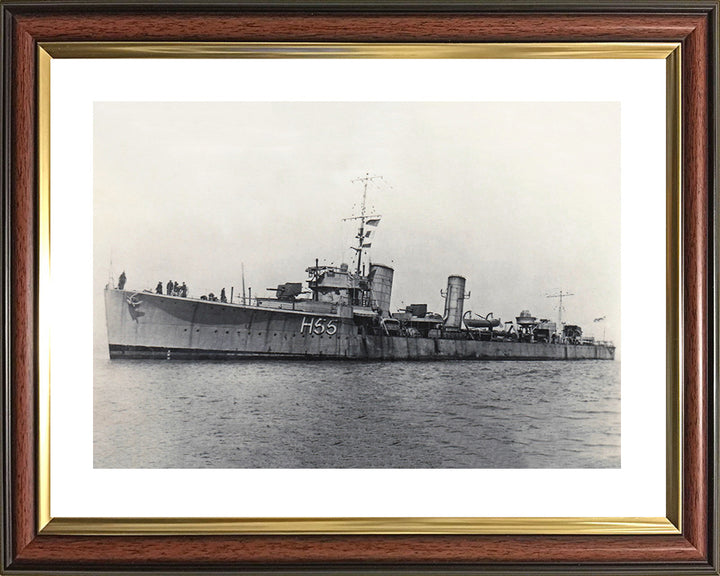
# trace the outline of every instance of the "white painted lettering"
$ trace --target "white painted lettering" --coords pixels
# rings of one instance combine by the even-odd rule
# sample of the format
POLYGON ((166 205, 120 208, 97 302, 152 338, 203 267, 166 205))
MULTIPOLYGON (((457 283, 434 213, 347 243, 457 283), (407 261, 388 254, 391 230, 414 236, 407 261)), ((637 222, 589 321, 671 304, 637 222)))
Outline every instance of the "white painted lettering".
POLYGON ((301 334, 305 333, 305 329, 307 328, 308 329, 308 333, 312 331, 313 327, 313 320, 311 317, 308 321, 304 316, 300 327, 300 332, 301 334))
POLYGON ((311 318, 303 317, 300 327, 300 334, 312 334, 319 335, 326 334, 331 336, 337 333, 338 327, 335 319, 322 318, 311 318))
POLYGON ((335 324, 335 320, 329 320, 327 324, 326 331, 327 334, 331 336, 335 334, 337 331, 337 325, 335 324))
POLYGON ((325 319, 323 318, 317 318, 315 321, 315 325, 313 331, 316 335, 320 335, 324 333, 325 329, 325 324, 324 326, 325 319))

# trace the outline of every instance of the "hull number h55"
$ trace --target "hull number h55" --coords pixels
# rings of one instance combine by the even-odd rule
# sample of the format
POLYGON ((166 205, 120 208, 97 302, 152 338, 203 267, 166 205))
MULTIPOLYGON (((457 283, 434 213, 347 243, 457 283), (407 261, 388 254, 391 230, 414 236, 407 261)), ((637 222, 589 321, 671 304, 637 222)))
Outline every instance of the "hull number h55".
POLYGON ((336 320, 324 318, 309 318, 303 317, 300 328, 300 334, 314 334, 319 335, 326 334, 332 336, 337 332, 336 320))

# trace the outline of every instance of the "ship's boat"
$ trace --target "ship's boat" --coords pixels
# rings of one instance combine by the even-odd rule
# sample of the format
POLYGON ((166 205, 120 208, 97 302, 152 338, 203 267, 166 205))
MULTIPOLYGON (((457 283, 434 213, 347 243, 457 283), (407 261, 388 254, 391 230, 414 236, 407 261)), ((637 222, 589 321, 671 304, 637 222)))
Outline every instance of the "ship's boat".
POLYGON ((467 328, 472 329, 490 329, 498 327, 501 323, 501 319, 492 317, 494 316, 490 312, 487 316, 483 316, 476 314, 477 318, 472 318, 467 312, 463 320, 463 321, 467 328))
POLYGON ((590 342, 567 330, 550 338, 548 327, 524 310, 517 318, 517 330, 511 325, 499 331, 500 321, 491 315, 474 317, 464 311, 466 279, 458 275, 449 276, 444 294, 445 303, 443 315, 427 311, 427 304, 413 304, 399 312, 391 313, 391 299, 394 276, 394 268, 377 262, 364 266, 363 257, 369 247, 368 230, 378 225, 381 216, 366 214, 364 195, 360 215, 352 218, 358 225, 355 265, 326 266, 317 263, 307 268, 307 292, 297 281, 277 285, 274 297, 246 297, 225 299, 224 290, 220 300, 212 295, 191 299, 185 291, 162 294, 161 285, 157 291, 134 291, 108 284, 104 293, 110 358, 217 359, 264 358, 422 360, 451 359, 536 359, 559 360, 582 359, 614 359, 615 348, 612 344, 590 342))

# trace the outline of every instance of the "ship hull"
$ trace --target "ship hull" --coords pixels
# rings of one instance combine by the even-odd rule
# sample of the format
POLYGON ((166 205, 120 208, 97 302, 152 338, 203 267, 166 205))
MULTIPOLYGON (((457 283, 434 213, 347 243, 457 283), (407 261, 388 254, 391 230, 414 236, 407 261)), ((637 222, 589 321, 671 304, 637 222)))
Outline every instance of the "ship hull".
POLYGON ((460 337, 432 338, 370 334, 353 320, 352 314, 330 309, 318 312, 299 310, 290 302, 285 309, 204 301, 146 293, 108 289, 104 292, 110 358, 203 359, 228 359, 273 358, 300 359, 431 360, 462 359, 499 360, 614 360, 614 348, 609 346, 472 340, 460 337))

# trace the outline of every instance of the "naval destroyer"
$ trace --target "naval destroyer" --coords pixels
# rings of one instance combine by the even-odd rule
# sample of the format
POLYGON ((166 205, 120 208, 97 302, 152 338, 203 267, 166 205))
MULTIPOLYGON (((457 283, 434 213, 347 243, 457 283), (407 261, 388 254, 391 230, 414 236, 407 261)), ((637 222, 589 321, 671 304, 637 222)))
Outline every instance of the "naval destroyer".
POLYGON ((413 304, 400 311, 392 312, 390 303, 395 269, 378 263, 364 263, 371 230, 379 224, 380 215, 366 213, 367 177, 359 215, 346 219, 357 221, 358 226, 354 265, 327 266, 316 263, 306 269, 308 276, 306 290, 302 283, 290 282, 278 285, 273 297, 240 298, 188 297, 186 291, 168 290, 164 295, 160 284, 155 292, 126 290, 124 284, 107 283, 104 295, 110 358, 208 359, 279 358, 317 359, 418 360, 462 359, 503 360, 614 360, 615 348, 612 343, 585 337, 580 326, 535 317, 527 310, 521 311, 513 321, 504 323, 490 314, 482 316, 464 310, 467 280, 458 274, 447 278, 443 314, 430 312, 426 304, 413 304))

